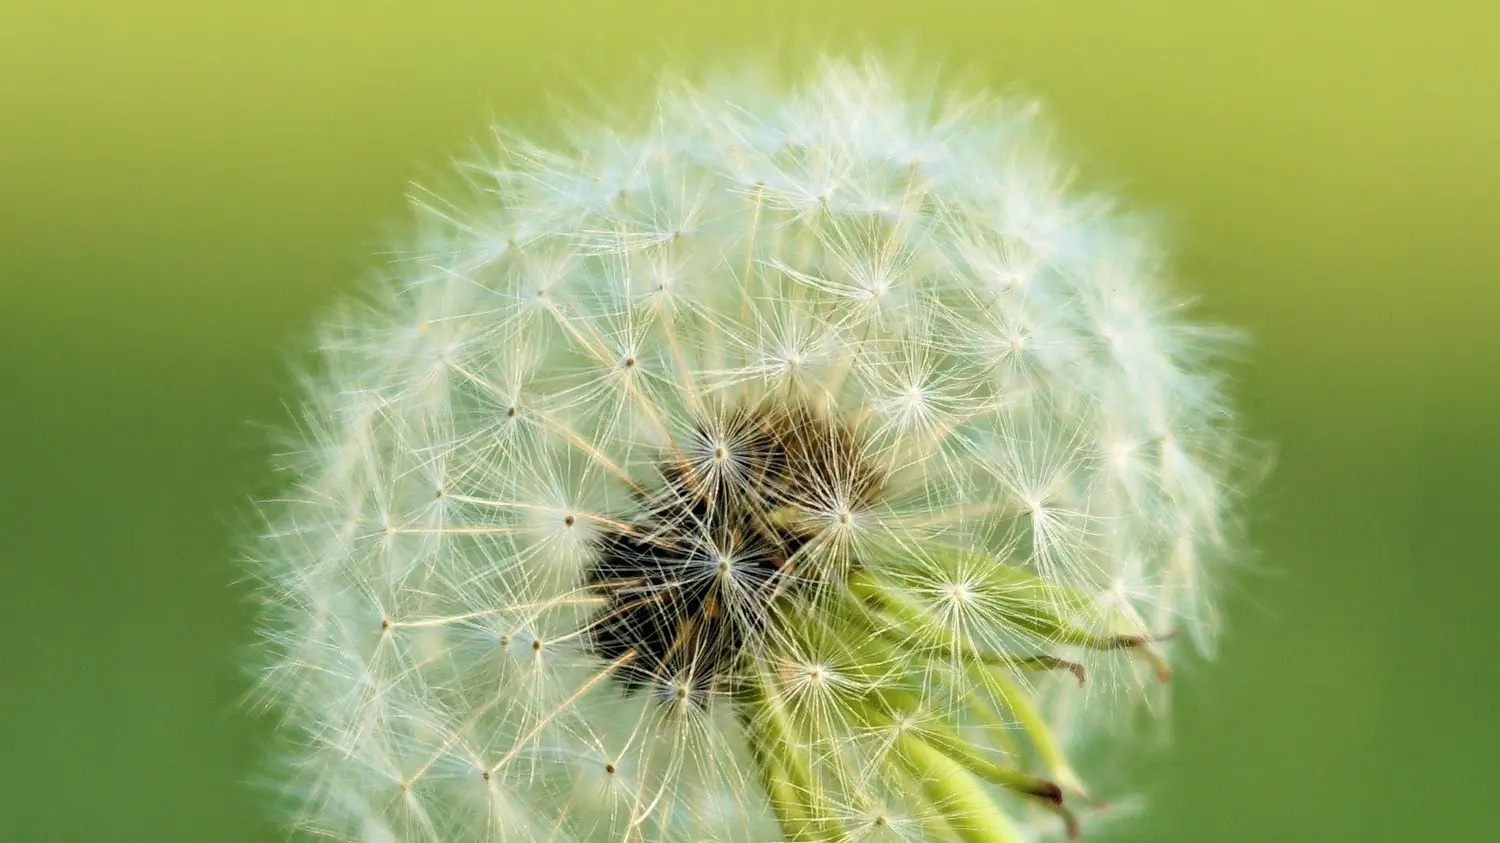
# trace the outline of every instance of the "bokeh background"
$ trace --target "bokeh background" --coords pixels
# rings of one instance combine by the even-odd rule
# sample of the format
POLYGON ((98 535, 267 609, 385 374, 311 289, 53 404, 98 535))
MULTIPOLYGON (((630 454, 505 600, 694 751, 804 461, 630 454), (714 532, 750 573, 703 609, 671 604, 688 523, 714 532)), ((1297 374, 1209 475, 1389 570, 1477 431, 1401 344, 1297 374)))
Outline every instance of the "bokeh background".
POLYGON ((286 421, 288 366, 319 311, 361 278, 403 223, 409 181, 437 181, 490 119, 545 126, 549 100, 594 91, 641 96, 629 81, 667 60, 688 68, 781 44, 892 46, 1043 97, 1085 177, 1165 216, 1183 282, 1215 317, 1246 326, 1257 340, 1234 373, 1252 431, 1277 445, 1277 467, 1254 503, 1256 557, 1229 594, 1231 629, 1219 661, 1180 679, 1173 750, 1142 763, 1153 812, 1109 838, 1143 842, 1492 840, 1496 827, 1497 747, 1500 449, 1500 6, 1486 2, 1150 2, 600 0, 509 2, 7 0, 0 11, 0 821, 0 841, 275 841, 283 838, 246 785, 270 726, 242 713, 238 651, 251 634, 235 558, 253 495, 267 490, 268 429, 286 421))

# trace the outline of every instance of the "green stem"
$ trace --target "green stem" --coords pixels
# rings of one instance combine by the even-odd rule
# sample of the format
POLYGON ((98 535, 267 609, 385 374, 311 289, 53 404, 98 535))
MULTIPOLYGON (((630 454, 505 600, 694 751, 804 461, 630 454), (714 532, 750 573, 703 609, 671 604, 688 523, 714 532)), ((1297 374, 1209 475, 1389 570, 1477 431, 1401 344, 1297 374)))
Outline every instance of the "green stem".
POLYGON ((1042 716, 1025 692, 1015 686, 1002 670, 983 665, 971 665, 971 672, 991 697, 1003 703, 1026 734, 1056 781, 1066 790, 1086 796, 1086 790, 1042 716))
MULTIPOLYGON (((1001 702, 1008 708, 1035 747, 1056 782, 1067 790, 1083 795, 1086 790, 1041 715, 1032 704, 1028 696, 1005 676, 1005 667, 977 657, 968 662, 967 668, 992 698, 1001 702)), ((866 570, 853 573, 848 581, 851 591, 875 612, 890 620, 906 636, 939 636, 938 647, 973 654, 973 649, 958 641, 944 625, 931 622, 930 609, 901 589, 885 582, 866 570)), ((1095 640, 1107 649, 1119 645, 1095 640)), ((1072 664, 1056 660, 1055 664, 1072 664)))
MULTIPOLYGON (((1085 791, 1037 708, 1006 672, 1011 669, 1069 669, 1082 679, 1080 666, 1051 656, 1007 656, 980 652, 934 616, 934 611, 909 591, 865 568, 851 573, 830 604, 785 619, 793 636, 832 647, 851 674, 868 688, 840 706, 867 726, 894 734, 898 773, 912 780, 932 809, 930 822, 945 822, 963 843, 1014 843, 1019 837, 986 782, 1032 798, 1063 819, 1071 836, 1077 832, 1076 817, 1062 804, 1064 791, 1081 794, 1085 791), (1054 780, 1049 780, 997 763, 959 736, 957 725, 943 716, 921 716, 927 696, 875 668, 884 665, 909 676, 914 669, 941 672, 941 678, 929 675, 927 682, 960 682, 966 674, 986 693, 964 695, 983 724, 998 715, 975 701, 983 696, 1012 714, 1054 780), (907 714, 916 715, 910 724, 897 721, 907 714)), ((849 839, 817 775, 805 730, 810 725, 798 722, 772 673, 761 671, 750 679, 740 712, 771 804, 784 833, 795 843, 849 839)), ((1135 644, 1092 636, 1086 639, 1103 650, 1135 644)), ((1025 613, 1025 618, 1049 617, 1041 608, 1025 613)), ((1058 630, 1065 624, 1053 615, 1046 623, 1058 630)), ((1087 633, 1078 632, 1064 638, 1075 644, 1087 633)))
POLYGON ((927 799, 945 819, 964 843, 1022 843, 1023 839, 1006 814, 988 797, 982 784, 970 772, 943 753, 910 732, 903 732, 897 738, 896 753, 903 765, 916 781, 927 799))
MULTIPOLYGON (((961 737, 944 721, 917 717, 916 725, 909 727, 907 731, 952 759, 977 776, 1019 794, 1037 798, 1054 805, 1062 804, 1062 789, 1053 782, 996 763, 985 757, 961 737)), ((868 702, 860 708, 860 714, 868 726, 889 728, 897 724, 884 710, 916 713, 921 706, 916 696, 905 692, 873 690, 875 706, 868 702)))
POLYGON ((830 843, 847 840, 847 835, 838 822, 816 777, 811 756, 771 678, 758 672, 748 678, 739 712, 768 800, 782 830, 793 843, 830 843))
MULTIPOLYGON (((1046 808, 1062 815, 1073 828, 1071 813, 1062 807, 1062 789, 1055 783, 994 762, 978 751, 960 736, 950 721, 941 717, 917 717, 914 726, 897 726, 896 714, 918 715, 926 707, 922 695, 909 690, 873 684, 861 699, 851 701, 850 710, 867 726, 881 730, 894 729, 900 734, 898 741, 916 741, 956 762, 968 773, 1022 795, 1038 799, 1046 808)), ((799 621, 803 627, 837 647, 854 664, 909 664, 911 655, 898 651, 897 643, 881 636, 868 634, 880 624, 872 621, 868 608, 851 596, 842 606, 856 611, 828 615, 812 614, 799 621), (852 634, 842 634, 830 624, 828 617, 838 617, 852 634), (859 641, 859 654, 855 656, 852 641, 859 641)), ((967 796, 967 802, 989 801, 989 795, 982 789, 967 796)), ((948 816, 940 807, 938 812, 955 828, 965 823, 964 818, 948 816)), ((987 720, 994 716, 985 711, 987 720)))

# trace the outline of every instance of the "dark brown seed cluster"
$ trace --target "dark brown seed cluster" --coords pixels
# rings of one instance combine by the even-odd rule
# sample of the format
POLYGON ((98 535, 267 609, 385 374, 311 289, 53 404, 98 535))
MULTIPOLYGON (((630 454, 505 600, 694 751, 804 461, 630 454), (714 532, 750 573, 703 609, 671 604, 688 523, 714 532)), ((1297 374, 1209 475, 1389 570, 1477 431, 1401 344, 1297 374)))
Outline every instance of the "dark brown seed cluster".
POLYGON ((629 528, 607 533, 597 541, 597 557, 587 573, 587 585, 607 601, 590 625, 587 644, 598 657, 612 661, 630 655, 615 677, 630 691, 652 686, 668 698, 705 700, 714 692, 731 691, 734 673, 774 625, 778 602, 814 580, 837 574, 810 565, 797 553, 820 535, 821 525, 870 505, 881 495, 884 475, 865 458, 863 440, 853 429, 811 406, 772 404, 719 409, 699 419, 685 440, 659 458, 660 487, 642 496, 629 528))

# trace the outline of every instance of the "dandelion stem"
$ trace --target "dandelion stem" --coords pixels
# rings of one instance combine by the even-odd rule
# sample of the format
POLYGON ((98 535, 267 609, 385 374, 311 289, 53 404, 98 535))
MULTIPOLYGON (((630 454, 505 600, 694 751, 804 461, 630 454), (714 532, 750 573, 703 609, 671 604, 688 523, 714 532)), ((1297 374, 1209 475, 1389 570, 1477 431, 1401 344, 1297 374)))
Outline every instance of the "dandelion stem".
MULTIPOLYGON (((859 597, 876 605, 869 610, 888 620, 898 632, 909 640, 915 637, 936 638, 935 646, 948 651, 969 655, 967 669, 992 698, 1008 708, 1051 772, 1053 779, 1066 790, 1080 794, 1087 793, 1046 723, 1025 693, 1006 676, 1006 666, 976 654, 973 648, 959 641, 946 625, 930 621, 930 610, 903 590, 882 581, 867 571, 858 571, 850 575, 849 588, 859 597)), ((1052 660, 1058 666, 1071 665, 1060 660, 1052 660)))
MULTIPOLYGON (((1038 799, 1049 808, 1062 811, 1063 791, 1056 783, 991 761, 962 738, 950 718, 921 716, 925 706, 922 694, 874 683, 862 699, 853 702, 854 713, 867 725, 880 729, 897 729, 901 736, 898 740, 918 740, 955 761, 970 773, 1013 792, 1038 799), (914 727, 897 721, 897 715, 913 716, 914 727)), ((867 630, 878 627, 867 614, 842 613, 842 617, 850 629, 837 629, 825 618, 813 616, 805 620, 814 632, 845 651, 855 664, 910 664, 911 656, 898 651, 894 642, 881 636, 867 636, 867 630), (854 653, 846 641, 865 640, 858 653, 854 653)), ((852 598, 843 602, 846 607, 859 605, 852 598)), ((994 720, 992 713, 985 711, 982 720, 994 720)))
POLYGON ((739 718, 746 733, 771 807, 784 833, 792 843, 828 843, 846 840, 847 834, 836 819, 816 778, 808 748, 792 719, 792 715, 770 677, 762 672, 756 671, 747 676, 739 718))
POLYGON ((927 742, 977 776, 1007 789, 1057 805, 1063 802, 1062 789, 1055 783, 996 763, 986 758, 965 742, 956 734, 948 730, 935 730, 923 735, 927 742))
POLYGON ((919 735, 918 739, 957 762, 967 770, 983 779, 1020 794, 1037 798, 1054 805, 1061 805, 1063 797, 1061 788, 1055 783, 991 761, 962 739, 947 721, 941 718, 916 717, 911 725, 898 725, 895 719, 884 712, 897 711, 916 714, 920 708, 919 698, 915 695, 898 691, 876 690, 861 708, 860 713, 866 724, 887 728, 895 727, 919 735))
POLYGON ((1021 843, 1022 837, 1006 815, 986 794, 980 781, 961 765, 908 730, 897 738, 896 754, 909 773, 914 777, 926 798, 948 822, 963 843, 1021 843))
POLYGON ((970 665, 970 672, 991 697, 1001 702, 1010 712, 1032 743, 1056 781, 1066 790, 1086 796, 1086 790, 1041 715, 1024 692, 1013 684, 1003 671, 986 665, 970 665))

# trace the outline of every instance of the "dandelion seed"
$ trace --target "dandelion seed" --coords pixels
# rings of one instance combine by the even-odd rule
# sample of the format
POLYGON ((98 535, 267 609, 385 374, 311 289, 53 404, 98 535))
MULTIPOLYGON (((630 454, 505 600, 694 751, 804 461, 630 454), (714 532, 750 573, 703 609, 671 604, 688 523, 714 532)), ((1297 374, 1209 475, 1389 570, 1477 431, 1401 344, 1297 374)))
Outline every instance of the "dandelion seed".
POLYGON ((366 311, 342 311, 323 332, 324 374, 308 379, 304 435, 288 461, 289 492, 264 506, 268 524, 254 559, 263 588, 261 689, 289 738, 277 771, 296 830, 320 838, 366 841, 1025 841, 1090 832, 1097 804, 1070 758, 1080 741, 1128 746, 1107 723, 1150 699, 1184 642, 1212 642, 1214 561, 1229 557, 1239 443, 1213 358, 1229 333, 1188 324, 1160 281, 1149 232, 1099 198, 1076 192, 1048 156, 1033 106, 973 95, 944 99, 867 62, 828 61, 789 92, 742 81, 664 85, 649 121, 576 133, 571 148, 550 150, 498 132, 494 160, 465 166, 479 198, 471 207, 425 195, 417 204, 435 225, 366 311))

